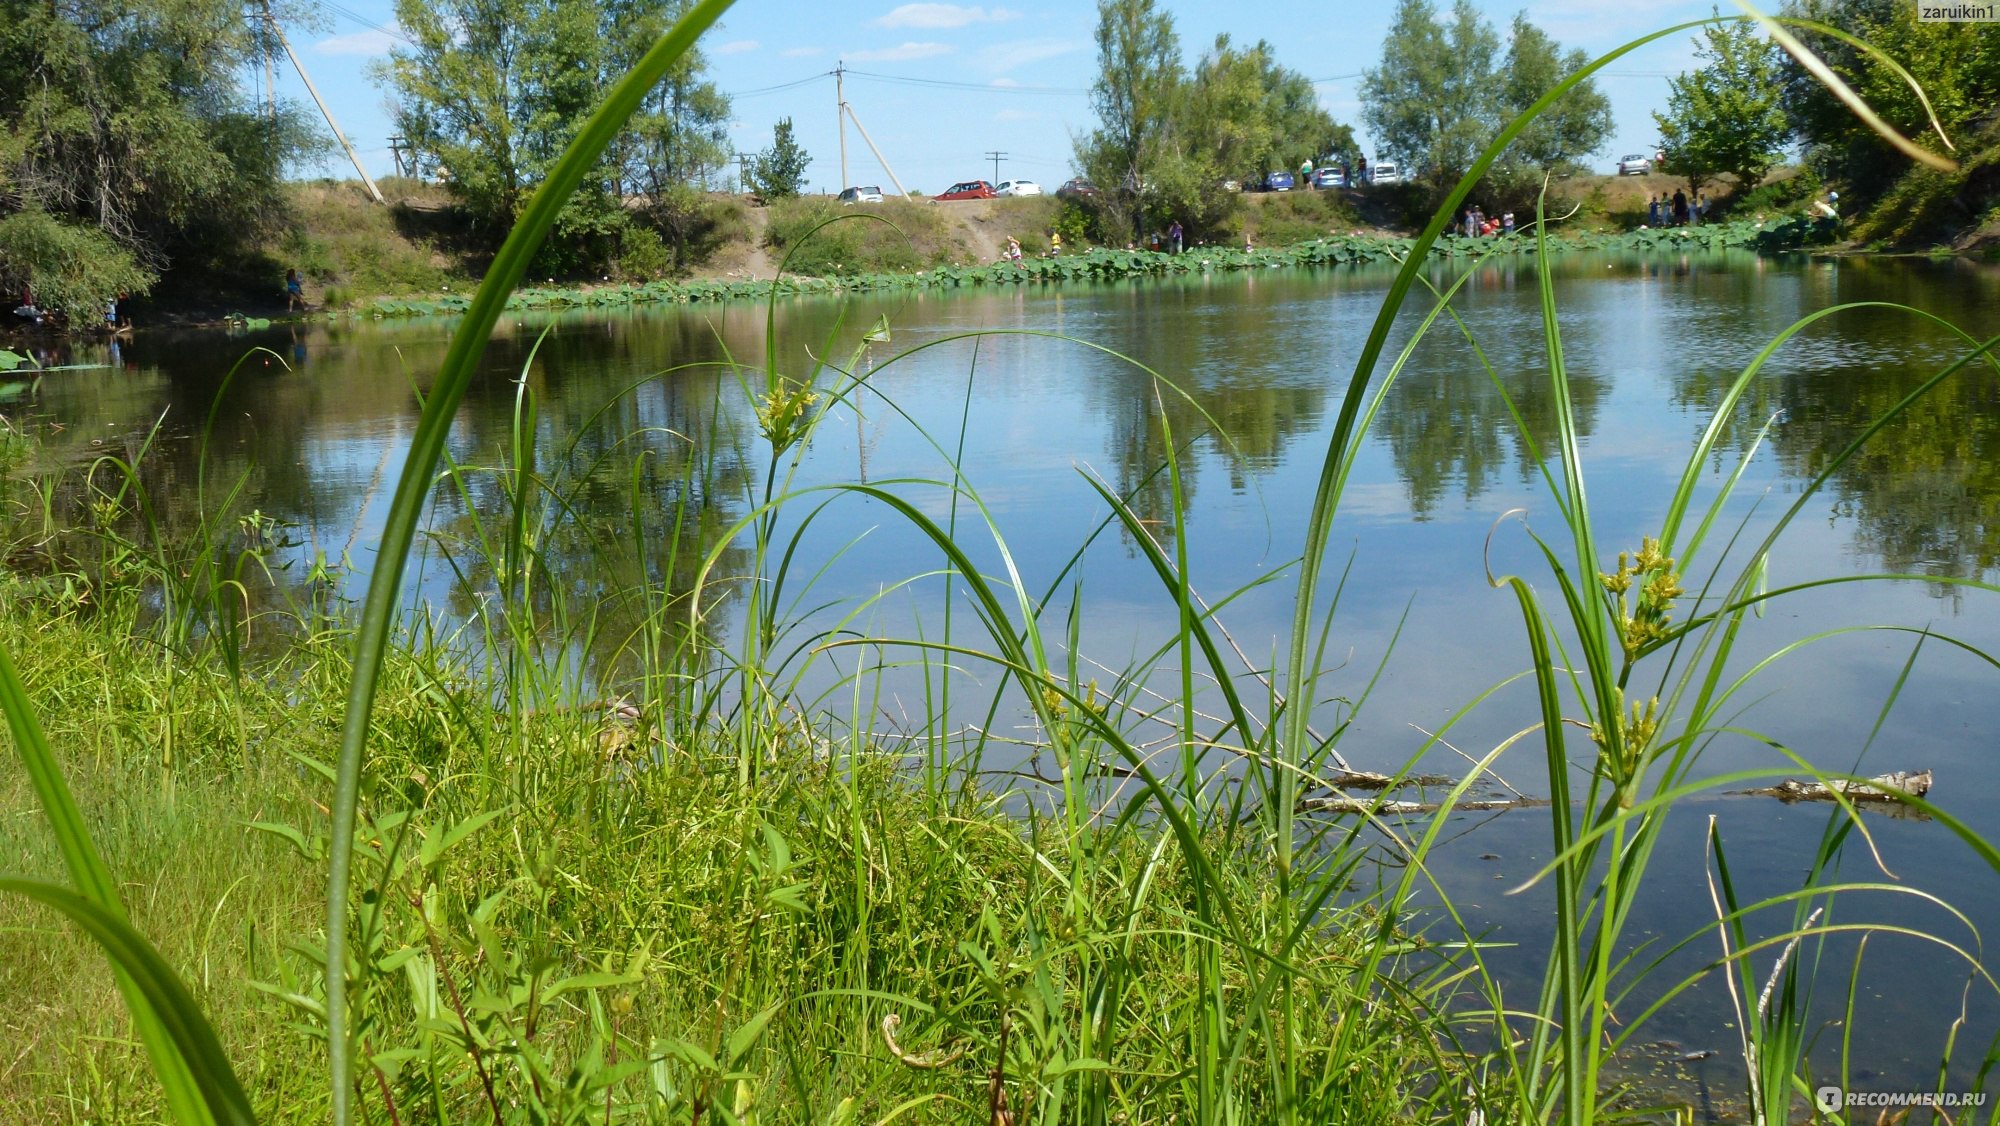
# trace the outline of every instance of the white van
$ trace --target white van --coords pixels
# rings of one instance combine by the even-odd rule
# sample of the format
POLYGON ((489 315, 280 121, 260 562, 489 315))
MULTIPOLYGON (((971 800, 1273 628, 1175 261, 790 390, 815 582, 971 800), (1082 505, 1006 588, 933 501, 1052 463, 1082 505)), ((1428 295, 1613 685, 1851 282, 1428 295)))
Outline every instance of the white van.
POLYGON ((1373 184, 1394 184, 1402 182, 1400 172, 1396 164, 1392 162, 1379 160, 1370 168, 1370 179, 1373 184))

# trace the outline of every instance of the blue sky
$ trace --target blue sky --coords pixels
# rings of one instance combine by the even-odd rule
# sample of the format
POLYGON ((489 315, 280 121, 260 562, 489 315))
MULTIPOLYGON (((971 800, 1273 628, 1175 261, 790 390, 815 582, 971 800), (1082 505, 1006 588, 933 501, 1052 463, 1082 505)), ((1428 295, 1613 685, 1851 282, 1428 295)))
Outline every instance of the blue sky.
MULTIPOLYGON (((1070 175, 1071 136, 1093 124, 1085 91, 1095 75, 1094 3, 1011 0, 999 4, 903 3, 893 0, 803 3, 798 0, 742 0, 703 42, 716 83, 735 97, 732 136, 739 151, 768 146, 774 121, 788 115, 813 160, 807 174, 811 188, 838 190, 840 177, 833 67, 845 61, 847 101, 904 184, 912 191, 938 192, 956 180, 994 177, 990 150, 1004 151, 1000 178, 1031 178, 1052 187, 1070 175)), ((1190 63, 1224 31, 1240 44, 1268 39, 1281 63, 1314 78, 1325 108, 1367 140, 1358 101, 1359 73, 1376 64, 1393 5, 1225 0, 1165 0, 1190 63)), ((389 95, 367 77, 368 64, 397 45, 391 0, 337 0, 326 8, 332 23, 319 33, 287 33, 372 175, 391 171, 389 95)), ((1598 54, 1647 32, 1710 13, 1711 0, 1661 0, 1650 5, 1596 0, 1475 1, 1502 34, 1517 10, 1562 42, 1598 54)), ((1649 113, 1664 106, 1667 77, 1691 66, 1690 38, 1677 36, 1620 59, 1600 82, 1617 114, 1613 138, 1593 163, 1605 171, 1624 152, 1650 151, 1658 133, 1649 113)), ((888 179, 852 127, 846 132, 851 182, 888 184, 888 179)), ((278 81, 280 95, 308 102, 297 76, 285 66, 278 81)), ((336 176, 353 175, 337 155, 317 171, 336 176)))

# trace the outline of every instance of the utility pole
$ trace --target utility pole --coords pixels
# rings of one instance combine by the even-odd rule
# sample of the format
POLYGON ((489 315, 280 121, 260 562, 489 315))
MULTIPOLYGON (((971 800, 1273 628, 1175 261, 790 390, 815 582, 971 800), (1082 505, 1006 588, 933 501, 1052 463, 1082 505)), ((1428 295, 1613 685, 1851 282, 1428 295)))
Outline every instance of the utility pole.
MULTIPOLYGON (((401 177, 406 175, 402 153, 407 144, 406 139, 401 136, 391 136, 388 140, 397 175, 401 177)), ((415 154, 412 149, 412 170, 414 172, 415 154)))
POLYGON ((754 154, 740 152, 735 155, 739 165, 739 190, 746 194, 750 192, 750 182, 748 172, 749 162, 754 158, 754 154))
POLYGON ((338 126, 325 102, 321 97, 295 52, 275 21, 271 19, 267 5, 265 12, 269 31, 283 48, 335 136, 345 150, 373 200, 380 205, 387 203, 374 182, 367 173, 354 149, 338 126))
POLYGON ((836 78, 836 113, 839 136, 839 147, 841 175, 838 190, 843 192, 850 184, 845 132, 845 125, 849 110, 844 98, 844 60, 839 60, 833 73, 836 78))
POLYGON ((1000 177, 999 173, 1000 165, 1000 161, 1008 155, 1006 152, 998 151, 987 151, 984 156, 994 161, 994 173, 993 180, 995 184, 1000 183, 1000 177))

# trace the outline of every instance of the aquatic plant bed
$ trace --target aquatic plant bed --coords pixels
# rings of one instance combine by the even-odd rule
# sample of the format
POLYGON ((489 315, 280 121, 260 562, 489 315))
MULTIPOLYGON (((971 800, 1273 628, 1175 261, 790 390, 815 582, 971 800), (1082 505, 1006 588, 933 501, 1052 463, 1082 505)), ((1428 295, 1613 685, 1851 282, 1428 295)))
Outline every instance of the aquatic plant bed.
MULTIPOLYGON (((1403 261, 1412 251, 1413 239, 1367 234, 1334 235, 1281 248, 1192 247, 1180 254, 1097 248, 1076 255, 969 266, 948 266, 907 273, 863 273, 825 277, 784 276, 777 280, 717 279, 580 287, 529 287, 515 290, 506 307, 516 310, 549 310, 762 300, 777 296, 824 295, 906 289, 948 289, 1171 277, 1287 267, 1339 267, 1403 261)), ((1798 244, 1777 225, 1746 221, 1694 227, 1567 235, 1549 240, 1549 249, 1644 252, 1716 251, 1735 248, 1779 249, 1798 244)), ((1530 234, 1521 232, 1497 238, 1441 237, 1429 248, 1429 257, 1444 259, 1532 254, 1536 245, 1530 234)), ((432 298, 379 298, 358 310, 358 315, 384 318, 458 314, 470 306, 470 294, 443 294, 432 298)))

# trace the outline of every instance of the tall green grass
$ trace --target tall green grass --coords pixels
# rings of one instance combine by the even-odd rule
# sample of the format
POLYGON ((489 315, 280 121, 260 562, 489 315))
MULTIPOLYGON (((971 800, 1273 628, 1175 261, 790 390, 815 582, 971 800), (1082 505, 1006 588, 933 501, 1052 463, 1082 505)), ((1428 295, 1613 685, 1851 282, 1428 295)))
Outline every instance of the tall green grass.
MULTIPOLYGON (((1331 432, 1296 569, 1296 612, 1271 669, 1243 657, 1221 614, 1249 588, 1207 597, 1191 572, 1180 435, 1166 433, 1164 525, 1100 482, 1101 523, 1054 576, 1028 576, 962 462, 963 435, 932 440, 950 472, 938 479, 805 486, 797 473, 816 428, 869 392, 867 358, 891 339, 875 325, 840 363, 830 336, 795 374, 785 363, 772 304, 761 365, 723 361, 757 437, 721 470, 718 433, 629 436, 584 459, 579 433, 551 434, 523 372, 506 448, 485 464, 446 458, 444 441, 499 313, 555 213, 653 82, 728 5, 697 3, 594 115, 496 258, 427 397, 346 655, 318 647, 299 704, 327 707, 328 668, 343 672, 339 742, 293 750, 297 779, 331 795, 322 818, 259 819, 253 830, 327 876, 323 934, 275 960, 257 988, 289 1008, 326 1055, 314 1098, 281 1074, 258 1092, 273 1114, 361 1120, 952 1122, 1598 1121, 1610 1113, 1608 1063, 1643 1035, 1646 1015, 1693 984, 1660 980, 1626 933, 1667 815, 1686 796, 1769 772, 1703 776, 1701 752, 1728 736, 1759 672, 1829 633, 1752 661, 1737 650, 1747 615, 1801 589, 1765 590, 1770 550, 1809 498, 1887 417, 1826 466, 1761 539, 1724 521, 1741 465, 1704 501, 1705 467, 1736 404, 1795 325, 1743 371, 1666 498, 1664 526, 1636 546, 1598 542, 1540 221, 1543 364, 1557 413, 1553 445, 1533 455, 1559 519, 1555 535, 1527 533, 1557 599, 1519 575, 1493 578, 1520 606, 1537 717, 1450 791, 1455 802, 1513 745, 1539 742, 1551 789, 1551 860, 1541 874, 1557 918, 1544 982, 1530 1003, 1511 996, 1447 902, 1440 932, 1412 914, 1448 818, 1311 817, 1303 798, 1333 785, 1339 728, 1318 715, 1341 592, 1326 549, 1371 418, 1424 336, 1454 319, 1446 286, 1396 356, 1387 347, 1433 243, 1467 193, 1529 120, 1599 68, 1697 21, 1635 41, 1578 72, 1502 131, 1418 236, 1370 331, 1331 432), (825 617, 811 530, 825 508, 861 499, 894 513, 937 557, 892 589, 948 588, 936 636, 879 637, 865 627, 882 594, 825 617), (1177 625, 1167 644, 1100 681, 1083 660, 1080 560, 1114 528, 1141 552, 1177 625), (401 610, 405 564, 429 513, 439 464, 463 518, 430 534, 434 560, 478 598, 463 619, 401 610), (1000 715, 1027 715, 1053 780, 996 794, 979 785, 1000 715), (910 741, 873 729, 887 667, 920 665, 930 708, 910 741), (620 583, 576 597, 552 576, 562 537, 620 583), (601 525, 583 516, 585 489, 610 477, 624 489, 625 519, 601 525), (956 669, 998 673, 977 698, 956 669), (709 505, 724 476, 739 495, 709 505)), ((191 995, 131 923, 21 677, 0 654, 0 700, 70 883, 0 882, 66 915, 104 948, 176 1121, 251 1121, 253 1103, 191 995)), ((1732 983, 1758 1120, 1787 1119, 1811 1068, 1812 975, 1831 936, 1896 929, 1833 921, 1827 905, 1846 892, 1920 893, 1828 875, 1865 823, 1842 801, 1801 891, 1744 903, 1711 836, 1717 919, 1684 941, 1720 941, 1713 972, 1732 983)), ((247 599, 252 556, 226 546, 235 492, 202 506, 195 568, 158 567, 173 595, 166 636, 246 680, 230 606, 247 599)), ((1911 798, 1996 872, 2000 853, 1946 813, 1911 798)), ((1998 342, 1966 339, 1966 354, 1914 395, 1993 357, 1998 342)), ((139 473, 111 464, 123 506, 139 473)), ((1975 947, 1931 936, 1978 971, 1975 947)))

